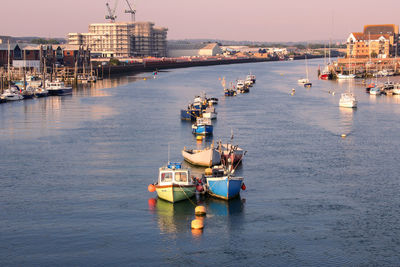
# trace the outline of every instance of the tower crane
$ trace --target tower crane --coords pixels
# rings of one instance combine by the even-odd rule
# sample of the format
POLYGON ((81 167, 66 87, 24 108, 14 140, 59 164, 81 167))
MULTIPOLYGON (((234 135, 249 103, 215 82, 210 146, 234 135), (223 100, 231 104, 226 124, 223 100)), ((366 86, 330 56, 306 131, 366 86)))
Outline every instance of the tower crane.
POLYGON ((108 2, 106 4, 108 12, 108 15, 105 16, 105 20, 106 19, 110 20, 111 23, 114 23, 116 18, 118 17, 115 14, 118 2, 118 0, 116 0, 115 3, 114 8, 111 10, 110 6, 108 2))
POLYGON ((130 1, 126 0, 126 2, 128 6, 129 10, 125 10, 125 13, 130 13, 131 15, 131 21, 134 22, 135 22, 135 17, 136 9, 134 9, 135 7, 133 3, 133 9, 132 6, 129 2, 130 1))

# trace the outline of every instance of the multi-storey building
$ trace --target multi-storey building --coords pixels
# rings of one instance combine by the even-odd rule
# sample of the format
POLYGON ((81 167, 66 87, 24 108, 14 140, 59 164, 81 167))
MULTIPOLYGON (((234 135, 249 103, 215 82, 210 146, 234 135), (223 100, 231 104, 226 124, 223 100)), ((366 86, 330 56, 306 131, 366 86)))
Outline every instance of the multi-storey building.
POLYGON ((386 58, 393 57, 397 55, 399 51, 399 29, 397 25, 391 24, 385 24, 383 25, 366 25, 363 32, 354 32, 350 34, 347 40, 347 56, 355 58, 364 58, 371 57, 386 58))
POLYGON ((89 25, 89 33, 68 33, 68 40, 69 44, 88 46, 91 51, 92 56, 105 57, 127 58, 132 57, 145 57, 149 56, 154 57, 166 57, 166 45, 167 29, 154 27, 154 23, 148 22, 117 22, 113 23, 98 23, 89 25))

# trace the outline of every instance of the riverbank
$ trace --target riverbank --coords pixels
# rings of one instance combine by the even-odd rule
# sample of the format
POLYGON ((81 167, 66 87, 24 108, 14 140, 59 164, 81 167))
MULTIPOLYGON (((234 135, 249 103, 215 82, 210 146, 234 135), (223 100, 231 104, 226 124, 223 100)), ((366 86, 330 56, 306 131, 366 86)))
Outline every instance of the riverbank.
MULTIPOLYGON (((185 68, 203 66, 224 65, 233 64, 254 63, 274 61, 280 61, 279 57, 249 57, 239 58, 231 57, 233 58, 215 57, 209 57, 207 58, 160 58, 144 59, 140 62, 129 63, 125 62, 118 65, 104 65, 97 63, 97 67, 95 67, 95 71, 103 75, 111 75, 132 72, 148 72, 163 69, 170 69, 185 68)), ((305 59, 304 54, 293 58, 295 60, 305 59)), ((320 58, 323 56, 315 55, 308 55, 307 58, 320 58)))

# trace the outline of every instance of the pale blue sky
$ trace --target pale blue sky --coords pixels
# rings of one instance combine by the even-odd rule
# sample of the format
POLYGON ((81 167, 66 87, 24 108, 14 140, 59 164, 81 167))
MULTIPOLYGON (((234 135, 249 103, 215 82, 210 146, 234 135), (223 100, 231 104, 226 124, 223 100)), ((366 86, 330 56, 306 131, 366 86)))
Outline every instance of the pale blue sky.
MULTIPOLYGON (((215 38, 229 40, 280 41, 326 40, 330 38, 335 39, 345 39, 350 31, 362 31, 363 24, 380 24, 387 23, 400 24, 400 1, 396 0, 378 1, 373 5, 364 0, 338 0, 332 1, 310 0, 282 1, 257 0, 135 0, 137 21, 152 21, 158 26, 163 26, 169 28, 168 39, 202 38, 215 38)), ((105 0, 1 0, 0 19, 0 35, 58 37, 66 37, 68 32, 87 32, 89 23, 105 22, 106 9, 105 0)), ((117 21, 129 21, 131 17, 123 12, 127 7, 125 0, 119 0, 117 11, 117 21)), ((110 5, 114 6, 114 0, 110 0, 110 5)))

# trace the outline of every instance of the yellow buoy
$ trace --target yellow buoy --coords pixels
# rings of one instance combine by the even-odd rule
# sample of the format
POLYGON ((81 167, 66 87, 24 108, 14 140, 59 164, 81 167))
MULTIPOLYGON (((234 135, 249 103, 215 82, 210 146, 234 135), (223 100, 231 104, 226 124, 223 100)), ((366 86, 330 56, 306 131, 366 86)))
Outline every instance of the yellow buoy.
POLYGON ((196 219, 194 220, 192 220, 191 224, 191 228, 194 229, 202 229, 204 228, 204 224, 202 220, 196 219))
POLYGON ((206 213, 206 208, 203 206, 196 206, 195 211, 195 215, 200 215, 204 216, 206 213))
POLYGON ((142 79, 145 80, 146 80, 146 78, 142 79))
POLYGON ((342 134, 341 137, 344 138, 348 135, 345 134, 342 134))
POLYGON ((198 135, 197 137, 196 135, 196 140, 201 141, 202 141, 203 137, 198 135))
POLYGON ((212 169, 210 168, 206 168, 205 171, 205 175, 212 175, 212 169))

